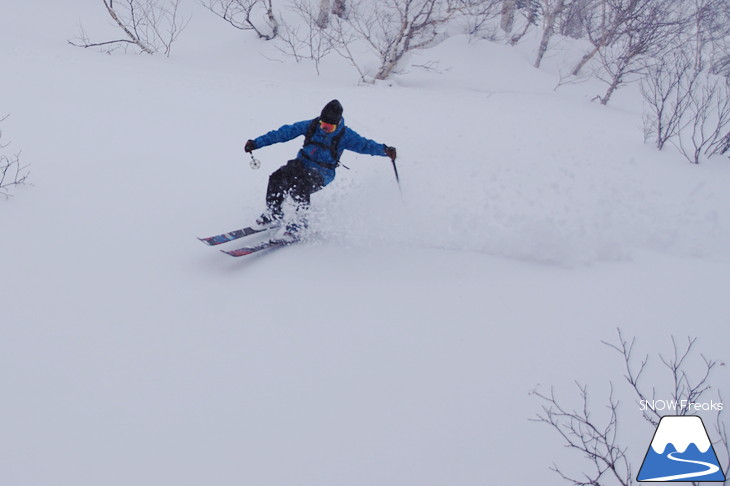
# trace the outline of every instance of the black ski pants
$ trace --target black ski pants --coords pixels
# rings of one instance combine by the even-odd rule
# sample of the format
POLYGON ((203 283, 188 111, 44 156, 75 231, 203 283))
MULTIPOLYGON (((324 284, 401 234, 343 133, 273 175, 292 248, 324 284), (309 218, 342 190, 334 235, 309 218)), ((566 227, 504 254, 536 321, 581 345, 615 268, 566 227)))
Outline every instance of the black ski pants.
POLYGON ((324 187, 324 179, 316 170, 306 167, 304 163, 297 159, 293 159, 270 175, 267 191, 266 202, 268 209, 275 218, 283 217, 282 203, 288 195, 294 200, 298 211, 308 209, 311 195, 324 187))

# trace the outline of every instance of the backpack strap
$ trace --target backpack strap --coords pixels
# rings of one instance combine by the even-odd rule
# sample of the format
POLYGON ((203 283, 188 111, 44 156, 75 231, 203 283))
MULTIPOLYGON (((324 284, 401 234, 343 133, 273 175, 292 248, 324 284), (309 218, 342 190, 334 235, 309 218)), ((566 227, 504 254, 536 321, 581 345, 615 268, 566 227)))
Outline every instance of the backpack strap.
POLYGON ((338 133, 338 134, 334 136, 331 144, 330 149, 332 157, 336 161, 338 165, 340 164, 339 157, 338 148, 339 144, 345 133, 345 128, 338 133))
POLYGON ((308 145, 312 140, 312 138, 315 132, 320 120, 319 118, 314 118, 310 123, 306 132, 305 133, 304 145, 308 145))
MULTIPOLYGON (((336 163, 335 167, 340 165, 338 153, 338 147, 341 140, 345 133, 344 129, 334 136, 329 146, 318 142, 314 142, 312 139, 321 119, 319 117, 312 120, 305 133, 304 145, 313 144, 329 150, 333 159, 336 163)), ((313 161, 318 164, 330 168, 330 164, 326 164, 313 161)))

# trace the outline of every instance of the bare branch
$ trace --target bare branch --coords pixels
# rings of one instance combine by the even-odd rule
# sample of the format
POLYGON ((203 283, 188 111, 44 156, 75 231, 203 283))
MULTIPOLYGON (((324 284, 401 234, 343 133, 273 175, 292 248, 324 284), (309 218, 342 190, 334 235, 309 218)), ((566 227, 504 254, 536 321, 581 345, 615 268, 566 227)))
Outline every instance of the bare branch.
POLYGON ((241 30, 253 30, 261 40, 271 40, 277 37, 279 33, 279 23, 273 11, 273 7, 272 0, 200 0, 202 5, 213 13, 227 22, 234 27, 241 30), (263 17, 263 22, 257 20, 263 17))
MULTIPOLYGON (((638 365, 634 364, 633 350, 635 343, 635 337, 629 342, 624 339, 621 329, 617 329, 618 339, 618 343, 614 344, 606 341, 601 341, 602 343, 619 352, 622 356, 626 373, 624 377, 640 400, 647 401, 656 399, 656 390, 652 389, 651 397, 641 388, 640 381, 646 369, 649 359, 649 355, 644 355, 640 360, 638 365)), ((661 416, 655 409, 642 410, 643 418, 656 427, 661 417, 661 416)))
POLYGON ((329 14, 325 17, 322 9, 326 8, 329 13, 329 1, 321 3, 319 11, 315 11, 306 0, 293 0, 291 10, 304 22, 296 27, 292 26, 283 19, 279 20, 282 27, 280 37, 283 47, 278 47, 281 51, 290 56, 294 57, 297 62, 303 59, 314 61, 316 71, 319 75, 319 66, 322 60, 333 51, 333 43, 330 36, 324 28, 330 25, 329 14), (322 19, 326 18, 326 22, 322 19), (322 27, 322 23, 326 24, 322 27))
POLYGON ((614 396, 614 388, 611 384, 608 400, 609 417, 605 424, 601 425, 592 418, 589 403, 589 396, 587 386, 576 383, 582 403, 581 410, 568 410, 559 403, 552 387, 549 395, 534 390, 530 393, 543 401, 542 410, 533 421, 541 422, 549 425, 560 435, 566 447, 577 451, 586 458, 591 465, 591 472, 585 473, 581 478, 569 475, 558 466, 554 464, 551 469, 563 478, 576 486, 596 485, 601 483, 607 474, 623 486, 630 486, 632 479, 631 466, 626 457, 626 448, 618 443, 616 435, 618 403, 614 396))
MULTIPOLYGON (((530 393, 540 401, 540 410, 532 421, 546 424, 558 434, 564 446, 579 453, 585 461, 586 469, 578 474, 572 473, 555 463, 549 468, 574 486, 598 486, 610 484, 625 486, 633 485, 633 466, 628 457, 639 457, 636 453, 629 455, 627 446, 622 443, 619 434, 619 404, 613 384, 609 382, 610 387, 606 402, 608 414, 602 421, 595 418, 589 400, 588 385, 576 383, 581 406, 577 409, 569 409, 557 398, 555 390, 552 386, 548 394, 535 389, 530 393)), ((711 387, 711 375, 716 366, 725 364, 700 356, 704 365, 701 374, 693 377, 689 372, 697 355, 695 351, 697 339, 689 337, 684 345, 672 337, 672 352, 668 355, 659 355, 659 359, 671 377, 670 396, 675 403, 696 403, 711 387)), ((657 393, 652 387, 650 394, 645 391, 641 378, 647 373, 649 360, 648 354, 635 361, 635 339, 626 339, 619 328, 617 342, 601 341, 607 346, 620 354, 624 362, 625 372, 624 377, 630 386, 631 393, 647 404, 650 396, 655 397, 657 393)), ((727 429, 720 406, 715 417, 715 427, 720 438, 715 444, 720 446, 721 455, 725 460, 725 471, 730 470, 730 452, 727 429)), ((656 409, 648 406, 644 409, 644 419, 656 427, 662 415, 656 409)), ((688 414, 697 410, 682 406, 681 414, 688 414)), ((676 410, 668 413, 678 414, 676 410)))
POLYGON ((661 150, 668 141, 678 135, 691 102, 691 96, 695 89, 699 78, 699 72, 692 70, 692 59, 682 51, 676 51, 668 56, 660 58, 657 62, 647 67, 647 74, 641 81, 641 92, 650 111, 644 115, 644 123, 646 138, 654 136, 656 147, 661 150))
MULTIPOLYGON (((26 183, 30 173, 29 166, 20 164, 20 152, 9 156, 0 152, 0 195, 4 196, 7 198, 11 196, 9 190, 14 187, 22 185, 26 183)), ((0 143, 0 150, 8 147, 10 143, 0 143)), ((7 119, 9 115, 6 115, 0 118, 0 123, 7 119)), ((2 131, 0 131, 0 140, 2 137, 2 131)))
POLYGON ((111 0, 102 0, 107 12, 124 34, 125 38, 114 40, 95 42, 90 41, 82 26, 80 36, 74 40, 69 40, 70 44, 81 48, 115 46, 136 46, 140 52, 150 54, 161 52, 169 57, 172 46, 189 22, 190 16, 185 17, 180 15, 179 10, 180 0, 126 0, 115 3, 111 0))
POLYGON ((726 153, 730 148, 730 88, 718 77, 706 72, 698 87, 690 94, 688 111, 679 134, 673 143, 691 163, 698 164, 703 155, 707 157, 726 153))
MULTIPOLYGON (((440 28, 456 14, 454 0, 369 0, 353 3, 346 24, 353 32, 358 40, 365 42, 379 57, 380 65, 374 78, 380 80, 387 79, 395 70, 406 54, 412 51, 426 47, 436 39, 440 33, 440 28)), ((353 52, 348 47, 347 52, 353 52)))

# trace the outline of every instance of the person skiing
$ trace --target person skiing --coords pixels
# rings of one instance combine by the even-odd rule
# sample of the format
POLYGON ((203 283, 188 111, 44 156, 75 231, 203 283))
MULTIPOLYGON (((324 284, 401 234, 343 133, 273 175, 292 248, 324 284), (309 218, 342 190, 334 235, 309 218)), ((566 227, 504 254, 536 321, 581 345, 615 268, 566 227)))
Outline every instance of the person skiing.
POLYGON ((255 222, 259 229, 282 226, 284 215, 282 205, 287 196, 291 197, 296 206, 296 217, 285 226, 285 237, 295 239, 299 237, 299 231, 307 225, 306 214, 309 208, 311 195, 325 187, 334 180, 341 156, 344 150, 376 156, 386 156, 395 162, 396 148, 363 137, 345 125, 342 104, 336 98, 325 105, 319 117, 280 127, 254 139, 248 139, 243 150, 248 153, 270 145, 289 141, 304 134, 304 142, 296 157, 288 162, 270 175, 266 195, 266 210, 255 222))

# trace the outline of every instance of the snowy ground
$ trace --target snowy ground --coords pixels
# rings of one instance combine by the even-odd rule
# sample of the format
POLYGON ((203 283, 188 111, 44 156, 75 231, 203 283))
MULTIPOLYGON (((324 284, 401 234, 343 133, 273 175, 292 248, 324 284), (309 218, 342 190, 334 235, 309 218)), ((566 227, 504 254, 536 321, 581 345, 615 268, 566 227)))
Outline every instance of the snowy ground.
MULTIPOLYGON (((0 203, 0 484, 13 486, 170 485, 395 485, 562 484, 547 468, 565 453, 549 430, 528 421, 539 409, 529 390, 552 385, 569 396, 574 379, 595 384, 601 395, 609 378, 621 383, 621 364, 602 343, 620 327, 649 353, 667 350, 670 335, 697 336, 703 353, 726 361, 730 319, 730 164, 724 159, 693 167, 671 150, 660 153, 641 143, 641 109, 630 87, 608 108, 587 101, 601 86, 570 86, 556 90, 560 52, 539 72, 531 67, 530 45, 514 48, 456 37, 416 56, 414 65, 437 60, 439 72, 411 69, 387 83, 360 87, 349 68, 329 63, 318 78, 310 65, 271 61, 282 54, 206 15, 199 7, 173 58, 108 55, 67 46, 81 22, 106 25, 103 9, 91 0, 78 1, 75 10, 49 2, 4 2, 0 7, 0 113, 12 114, 2 125, 3 136, 32 168, 32 183, 0 203), (252 172, 242 151, 244 141, 286 123, 311 118, 333 97, 342 101, 349 125, 361 134, 397 147, 404 199, 400 199, 388 159, 346 154, 336 182, 314 197, 317 240, 251 259, 231 259, 194 239, 246 224, 261 211, 267 175, 296 152, 297 141, 257 151, 264 169, 252 172)), ((635 431, 637 468, 653 431, 635 431)), ((638 417, 637 404, 626 402, 625 414, 638 417)), ((728 371, 719 367, 717 382, 728 383, 728 371)))

